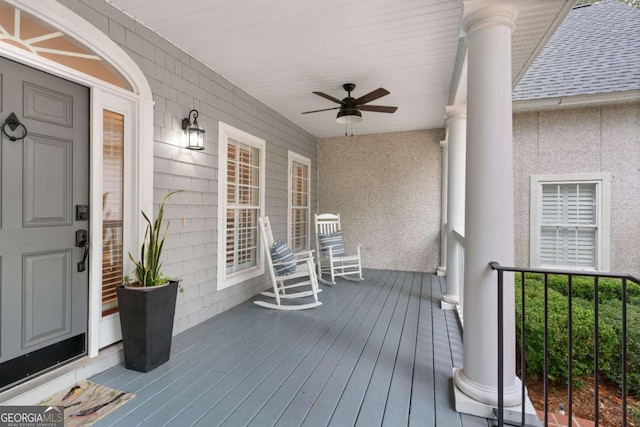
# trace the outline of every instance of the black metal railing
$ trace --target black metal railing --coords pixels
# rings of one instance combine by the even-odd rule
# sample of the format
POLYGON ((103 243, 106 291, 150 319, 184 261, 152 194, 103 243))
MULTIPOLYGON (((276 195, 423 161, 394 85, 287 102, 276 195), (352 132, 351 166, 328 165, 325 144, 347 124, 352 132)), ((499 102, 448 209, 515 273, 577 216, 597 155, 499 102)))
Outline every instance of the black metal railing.
MULTIPOLYGON (((490 267, 497 272, 498 320, 497 330, 498 336, 498 406, 496 414, 499 427, 505 425, 504 406, 504 285, 504 272, 514 272, 514 286, 520 286, 520 301, 516 301, 521 307, 520 322, 519 358, 516 362, 519 366, 519 372, 522 382, 521 400, 524 409, 527 368, 526 359, 526 339, 525 328, 526 322, 525 309, 527 301, 525 294, 525 275, 532 274, 543 278, 543 373, 544 417, 542 421, 546 427, 549 423, 549 326, 549 276, 566 277, 567 313, 567 405, 565 409, 568 420, 573 420, 574 411, 573 406, 574 380, 573 376, 574 364, 573 306, 574 282, 575 277, 584 277, 593 279, 593 406, 594 422, 597 427, 601 423, 599 397, 600 356, 599 319, 600 315, 599 288, 602 279, 614 279, 620 281, 621 322, 620 329, 621 372, 620 383, 622 427, 629 425, 628 416, 628 384, 627 380, 628 358, 627 315, 628 293, 628 283, 640 286, 640 280, 630 275, 598 272, 505 267, 496 262, 490 262, 490 267)), ((519 425, 525 425, 525 412, 523 408, 519 425)), ((509 420, 509 424, 517 425, 518 421, 509 420)))

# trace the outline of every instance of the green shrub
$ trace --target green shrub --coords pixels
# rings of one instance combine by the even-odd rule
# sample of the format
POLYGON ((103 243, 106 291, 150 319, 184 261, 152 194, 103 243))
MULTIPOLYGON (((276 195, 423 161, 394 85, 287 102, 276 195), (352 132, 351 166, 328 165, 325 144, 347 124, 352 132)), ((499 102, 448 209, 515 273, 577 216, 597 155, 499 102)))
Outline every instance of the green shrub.
POLYGON ((636 426, 640 425, 640 408, 636 407, 632 405, 628 405, 628 422, 629 420, 631 426, 636 426))
MULTIPOLYGON (((551 381, 564 384, 568 379, 568 298, 550 285, 548 292, 548 376, 551 381)), ((525 292, 525 328, 526 340, 525 345, 527 373, 542 378, 544 366, 544 286, 542 280, 534 279, 526 281, 525 292)), ((594 321, 593 308, 587 298, 574 298, 572 310, 573 353, 572 366, 574 379, 579 380, 593 374, 594 358, 594 321)), ((599 329, 600 359, 611 360, 616 342, 615 330, 612 324, 599 320, 599 329)), ((516 332, 519 349, 521 341, 521 323, 520 287, 518 282, 516 289, 516 311, 517 327, 516 332)))
MULTIPOLYGON (((622 323, 621 285, 620 281, 611 279, 600 279, 599 284, 599 365, 601 378, 609 379, 620 387, 622 374, 621 359, 622 349, 621 345, 622 323)), ((593 329, 594 325, 593 302, 593 278, 575 277, 572 283, 573 297, 573 375, 578 385, 581 378, 593 375, 594 351, 593 329)), ((556 383, 566 382, 568 375, 567 359, 568 318, 567 279, 562 276, 549 276, 548 303, 548 377, 556 383)), ((542 378, 544 363, 543 331, 544 323, 544 287, 543 276, 538 274, 527 274, 525 278, 526 311, 525 315, 526 351, 526 361, 528 373, 542 378)), ((628 392, 640 398, 640 286, 628 282, 627 327, 627 376, 628 392)), ((516 304, 518 349, 520 349, 521 330, 520 319, 520 281, 516 278, 516 304)))
MULTIPOLYGON (((621 279, 599 279, 598 288, 599 302, 602 303, 612 300, 616 300, 620 301, 622 297, 622 290, 621 279)), ((574 276, 572 280, 572 295, 590 301, 594 300, 594 286, 595 281, 593 277, 574 276)), ((560 275, 548 275, 548 282, 549 288, 554 290, 565 296, 568 296, 568 280, 566 276, 560 275)), ((629 304, 640 305, 640 286, 634 283, 627 282, 627 296, 629 304)), ((543 283, 543 276, 540 274, 527 274, 525 277, 526 283, 536 282, 543 283)))
MULTIPOLYGON (((600 315, 601 323, 611 324, 616 335, 613 351, 609 360, 600 360, 600 366, 602 374, 619 386, 621 386, 622 364, 621 365, 622 345, 622 304, 618 301, 610 301, 600 307, 600 315)), ((628 391, 636 397, 640 397, 640 307, 637 306, 627 305, 627 379, 628 391)))

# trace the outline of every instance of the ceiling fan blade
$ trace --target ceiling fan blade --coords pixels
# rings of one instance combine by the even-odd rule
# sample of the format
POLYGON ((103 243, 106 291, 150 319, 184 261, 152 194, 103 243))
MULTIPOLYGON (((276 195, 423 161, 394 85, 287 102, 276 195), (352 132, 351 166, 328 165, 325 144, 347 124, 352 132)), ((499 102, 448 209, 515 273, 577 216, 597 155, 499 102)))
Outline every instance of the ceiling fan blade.
POLYGON ((379 98, 387 95, 391 93, 387 90, 383 88, 379 88, 355 100, 356 105, 360 105, 365 104, 379 98))
POLYGON ((398 107, 387 106, 367 105, 362 105, 357 107, 359 110, 376 112, 389 113, 394 113, 397 109, 398 107))
POLYGON ((330 108, 317 110, 303 112, 300 114, 306 114, 318 112, 333 110, 342 108, 340 107, 332 107, 334 108, 330 108))
POLYGON ((311 93, 313 93, 324 98, 332 101, 339 104, 343 104, 344 103, 340 100, 322 92, 319 92, 315 91, 311 93))

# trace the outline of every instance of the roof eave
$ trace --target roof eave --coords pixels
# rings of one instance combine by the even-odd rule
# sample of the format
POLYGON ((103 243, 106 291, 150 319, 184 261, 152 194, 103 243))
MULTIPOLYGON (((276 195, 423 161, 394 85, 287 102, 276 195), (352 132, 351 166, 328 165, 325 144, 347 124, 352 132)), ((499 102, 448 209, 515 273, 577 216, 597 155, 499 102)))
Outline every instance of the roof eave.
POLYGON ((627 91, 570 96, 525 100, 513 101, 513 112, 519 112, 546 110, 564 108, 587 106, 610 104, 633 102, 640 102, 640 90, 631 90, 627 91))

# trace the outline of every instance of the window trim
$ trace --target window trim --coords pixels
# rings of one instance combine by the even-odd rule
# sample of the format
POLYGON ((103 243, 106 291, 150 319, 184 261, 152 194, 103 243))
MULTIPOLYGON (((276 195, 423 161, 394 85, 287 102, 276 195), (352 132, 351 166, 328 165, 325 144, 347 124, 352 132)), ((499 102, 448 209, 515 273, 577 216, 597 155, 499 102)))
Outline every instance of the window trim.
POLYGON ((257 236, 257 265, 248 269, 239 272, 235 272, 227 276, 226 271, 226 222, 225 224, 227 205, 227 157, 228 139, 233 139, 259 149, 259 194, 259 200, 258 217, 263 216, 265 207, 265 195, 266 185, 265 181, 266 171, 266 141, 239 129, 219 121, 218 138, 218 226, 217 290, 221 290, 264 274, 264 260, 260 232, 257 236))
POLYGON ((310 159, 292 151, 288 151, 288 198, 287 219, 288 241, 289 246, 293 248, 292 229, 293 221, 292 212, 293 208, 292 201, 293 192, 292 189, 292 169, 294 161, 307 166, 307 186, 306 190, 307 194, 307 199, 306 238, 307 236, 305 250, 310 250, 310 228, 311 186, 311 161, 310 159))
MULTIPOLYGON (((532 175, 530 185, 530 267, 535 268, 540 267, 541 198, 542 186, 548 184, 579 184, 596 183, 596 199, 597 203, 596 226, 596 271, 610 271, 610 258, 611 236, 610 230, 611 220, 611 175, 607 173, 579 173, 573 174, 532 175)), ((573 266, 553 266, 559 269, 577 269, 573 266)))

